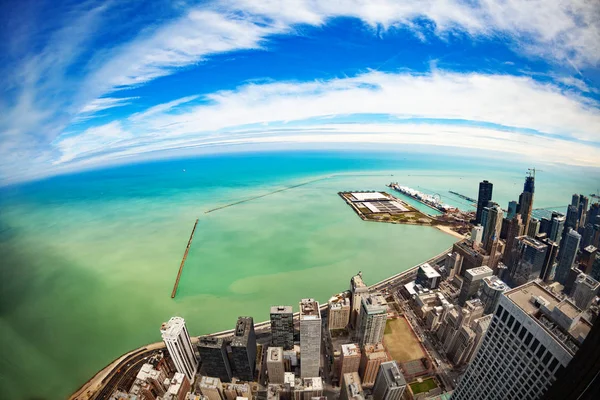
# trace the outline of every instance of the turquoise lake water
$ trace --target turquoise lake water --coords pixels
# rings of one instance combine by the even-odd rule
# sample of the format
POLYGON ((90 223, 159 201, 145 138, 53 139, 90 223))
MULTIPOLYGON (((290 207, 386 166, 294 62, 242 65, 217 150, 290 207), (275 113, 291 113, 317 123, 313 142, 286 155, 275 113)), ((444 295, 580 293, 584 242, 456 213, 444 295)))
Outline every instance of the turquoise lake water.
MULTIPOLYGON (((123 353, 147 343, 160 341, 159 324, 173 315, 182 315, 195 335, 232 328, 238 315, 253 315, 256 321, 267 320, 269 307, 277 303, 297 306, 299 299, 312 296, 323 303, 331 295, 347 288, 350 277, 361 269, 368 284, 407 269, 452 245, 454 238, 434 228, 362 222, 336 193, 347 190, 386 190, 385 185, 393 181, 430 193, 439 193, 444 201, 468 209, 468 202, 448 193, 448 189, 476 198, 478 181, 488 179, 494 183, 494 199, 504 206, 521 192, 527 165, 503 165, 499 161, 394 153, 318 152, 274 152, 211 156, 149 163, 62 176, 23 185, 0 188, 0 258, 1 262, 0 343, 4 352, 0 362, 0 392, 9 399, 64 399, 104 366, 123 353), (175 300, 169 296, 194 220, 199 217, 199 223, 175 300), (314 179, 320 179, 312 183, 204 215, 208 209, 314 179)), ((538 173, 534 208, 566 206, 574 192, 589 194, 600 186, 598 171, 544 165, 544 173, 538 173)))

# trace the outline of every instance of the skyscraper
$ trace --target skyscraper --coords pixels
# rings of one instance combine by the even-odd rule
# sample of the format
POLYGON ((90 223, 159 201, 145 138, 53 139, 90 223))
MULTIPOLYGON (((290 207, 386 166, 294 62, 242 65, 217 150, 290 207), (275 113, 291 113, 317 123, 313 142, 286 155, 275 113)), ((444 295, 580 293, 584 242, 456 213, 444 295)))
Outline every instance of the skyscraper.
POLYGON ((197 345, 202 363, 202 371, 205 376, 217 377, 224 382, 230 382, 232 377, 232 370, 228 359, 226 347, 225 339, 209 336, 200 337, 197 345))
POLYGON ((387 303, 384 297, 379 294, 369 294, 369 295, 362 297, 362 304, 358 324, 358 339, 361 346, 378 343, 382 341, 385 329, 387 317, 387 303))
POLYGON ((567 300, 562 300, 535 282, 529 282, 502 295, 481 346, 458 385, 451 400, 473 400, 536 399, 540 398, 560 373, 569 363, 580 346, 580 342, 590 331, 591 325, 580 316, 580 310, 567 300))
POLYGON ((585 195, 580 195, 580 199, 578 209, 578 225, 581 227, 585 226, 589 201, 588 197, 584 196, 585 195))
POLYGON ((509 221, 506 238, 506 245, 503 257, 503 262, 507 265, 511 265, 512 261, 513 250, 514 244, 516 238, 522 236, 524 233, 524 227, 522 223, 521 215, 517 215, 509 221))
POLYGON ((493 273, 492 269, 486 266, 482 266, 476 268, 470 269, 466 271, 463 280, 458 300, 459 305, 464 306, 466 301, 470 300, 472 298, 477 294, 481 287, 484 278, 491 276, 493 273))
POLYGON ((349 373, 342 374, 342 379, 339 400, 364 400, 365 398, 362 387, 361 383, 360 378, 357 372, 353 372, 349 373))
POLYGON ((399 400, 401 399, 406 387, 406 381, 395 360, 381 364, 373 389, 373 396, 374 400, 399 400))
POLYGON ((256 362, 256 353, 257 347, 253 319, 252 317, 239 317, 236 324, 233 338, 230 345, 232 353, 233 369, 234 376, 243 381, 253 381, 256 362))
POLYGON ((361 379, 364 387, 372 387, 375 381, 380 365, 384 362, 389 361, 388 353, 382 343, 378 343, 373 345, 367 345, 362 347, 362 356, 359 370, 361 379))
POLYGON ((481 292, 479 297, 485 308, 483 314, 489 314, 493 312, 499 300, 502 293, 506 292, 510 288, 505 283, 496 276, 493 275, 488 277, 483 278, 483 283, 481 287, 481 292))
POLYGON ((277 347, 281 347, 285 350, 289 350, 293 348, 294 342, 293 310, 291 306, 273 306, 270 310, 271 331, 272 337, 272 346, 277 347))
POLYGON ((483 236, 483 243, 484 247, 488 252, 491 250, 492 244, 494 240, 499 240, 503 217, 503 210, 496 204, 489 207, 485 207, 483 213, 485 215, 483 218, 485 221, 483 236))
POLYGON ((553 213, 552 215, 550 232, 548 234, 548 238, 553 241, 557 243, 561 242, 563 232, 566 219, 564 215, 557 213, 553 213))
POLYGON ((483 226, 479 225, 477 225, 472 228, 471 235, 471 241, 473 242, 473 246, 476 247, 481 245, 483 237, 483 226))
POLYGON ((475 225, 481 224, 482 213, 484 208, 488 206, 488 204, 492 199, 493 184, 485 179, 484 181, 480 182, 479 187, 476 216, 475 225))
POLYGON ((517 215, 518 209, 518 205, 517 201, 513 201, 515 200, 509 202, 507 212, 507 217, 509 220, 513 218, 514 218, 515 215, 517 215))
POLYGON ((321 331, 321 317, 319 307, 319 303, 313 299, 310 298, 306 299, 302 299, 300 303, 300 326, 301 378, 319 377, 320 367, 321 331))
POLYGON ((266 363, 268 374, 270 384, 271 383, 283 384, 285 371, 283 355, 283 349, 280 347, 269 347, 267 351, 267 356, 266 363))
POLYGON ((355 330, 357 327, 357 321, 362 301, 361 300, 362 296, 368 293, 368 287, 364 283, 361 272, 351 278, 350 286, 350 290, 352 295, 351 300, 351 305, 352 309, 350 319, 350 323, 355 330))
POLYGON ((351 306, 349 298, 343 294, 339 294, 330 298, 328 304, 328 311, 327 320, 329 330, 336 330, 345 329, 349 322, 351 311, 351 306))
POLYGON ((536 236, 539 232, 540 225, 540 221, 539 220, 535 218, 531 218, 528 230, 526 234, 530 237, 535 238, 536 236))
POLYGON ((575 282, 572 296, 577 307, 583 310, 587 310, 598 293, 600 287, 600 283, 591 277, 585 274, 581 273, 577 278, 575 282))
POLYGON ((546 238, 541 240, 547 247, 546 253, 542 270, 539 277, 546 282, 550 282, 552 279, 552 275, 554 272, 554 268, 556 260, 558 253, 558 244, 550 239, 546 238))
POLYGON ((573 358, 566 369, 563 370, 561 374, 557 375, 557 379, 542 398, 542 400, 581 400, 596 399, 600 398, 600 323, 597 322, 593 327, 578 351, 573 358))
POLYGON ((564 285, 568 276, 569 271, 574 263, 579 247, 579 243, 582 237, 574 230, 570 228, 563 238, 563 244, 560 250, 560 260, 559 260, 556 272, 555 280, 564 285))
POLYGON ((160 329, 163 340, 166 346, 178 372, 183 374, 191 381, 193 381, 198 367, 198 362, 183 318, 179 317, 173 317, 167 322, 162 324, 160 329))
POLYGON ((358 372, 359 370, 361 359, 361 352, 358 344, 351 343, 353 344, 341 344, 341 351, 339 376, 342 377, 346 373, 358 372))
POLYGON ((531 280, 539 278, 544 265, 547 250, 547 246, 543 243, 537 240, 527 236, 521 236, 516 238, 513 247, 511 258, 511 263, 508 270, 509 277, 504 279, 513 287, 521 285, 531 280))

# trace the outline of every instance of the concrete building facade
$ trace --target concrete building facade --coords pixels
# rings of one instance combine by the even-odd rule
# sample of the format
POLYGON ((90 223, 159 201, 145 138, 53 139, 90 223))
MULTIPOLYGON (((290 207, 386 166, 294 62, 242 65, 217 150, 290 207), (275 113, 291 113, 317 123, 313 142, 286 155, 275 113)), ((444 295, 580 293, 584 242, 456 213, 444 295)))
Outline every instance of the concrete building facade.
POLYGON ((358 339, 361 346, 382 342, 387 319, 387 303, 384 297, 379 294, 371 294, 362 297, 362 304, 359 317, 358 326, 358 339))
POLYGON ((272 340, 271 345, 277 347, 281 347, 285 350, 289 350, 293 349, 294 343, 294 332, 293 311, 291 306, 273 306, 270 310, 270 316, 272 340))
POLYGON ((269 381, 270 383, 283 384, 284 382, 284 378, 285 370, 283 354, 283 348, 279 347, 269 347, 267 351, 266 363, 269 381))
POLYGON ((539 399, 554 381, 557 374, 567 366, 592 326, 580 317, 581 311, 567 300, 562 300, 535 282, 529 282, 502 295, 481 346, 458 385, 451 400, 503 400, 508 398, 539 399))
POLYGON ((178 372, 182 373, 191 381, 193 381, 198 368, 198 362, 184 319, 180 317, 173 317, 167 322, 162 324, 160 331, 165 344, 178 372))
POLYGON ((374 400, 400 400, 402 397, 406 388, 406 381, 396 361, 389 361, 381 364, 373 389, 373 396, 374 400))
POLYGON ((300 350, 301 354, 300 361, 302 378, 310 378, 320 376, 320 365, 321 333, 321 317, 319 307, 319 303, 313 299, 309 298, 307 299, 302 299, 300 303, 300 350))
POLYGON ((236 324, 233 338, 230 345, 232 354, 233 366, 233 372, 234 376, 243 381, 253 381, 256 362, 256 353, 257 347, 253 319, 252 317, 239 317, 236 324))

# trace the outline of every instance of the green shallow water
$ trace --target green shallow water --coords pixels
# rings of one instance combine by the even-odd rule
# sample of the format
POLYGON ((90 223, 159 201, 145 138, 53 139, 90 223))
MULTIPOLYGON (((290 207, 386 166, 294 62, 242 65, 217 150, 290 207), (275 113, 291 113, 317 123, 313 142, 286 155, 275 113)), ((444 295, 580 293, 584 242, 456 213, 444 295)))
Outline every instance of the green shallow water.
MULTIPOLYGON (((524 166, 501 170, 485 162, 382 154, 317 153, 280 153, 272 154, 211 157, 140 165, 74 175, 0 190, 0 256, 1 264, 0 343, 4 352, 0 364, 0 397, 11 399, 64 399, 94 374, 118 356, 141 345, 160 340, 159 324, 175 314, 185 317, 191 332, 196 335, 232 328, 238 315, 252 315, 257 322, 268 318, 268 308, 276 303, 296 306, 302 297, 313 297, 322 302, 331 295, 347 288, 350 276, 362 269, 368 284, 404 270, 442 251, 454 242, 454 238, 433 228, 362 222, 336 193, 342 190, 383 190, 391 180, 441 193, 450 189, 476 198, 477 182, 485 177, 494 181, 495 198, 503 205, 521 191, 524 166), (320 177, 324 180, 204 215, 207 209, 320 177), (176 299, 170 299, 171 290, 195 218, 201 217, 183 274, 176 299)), ((563 170, 538 178, 536 206, 567 204, 573 191, 588 193, 598 181, 597 172, 575 175, 563 170)))

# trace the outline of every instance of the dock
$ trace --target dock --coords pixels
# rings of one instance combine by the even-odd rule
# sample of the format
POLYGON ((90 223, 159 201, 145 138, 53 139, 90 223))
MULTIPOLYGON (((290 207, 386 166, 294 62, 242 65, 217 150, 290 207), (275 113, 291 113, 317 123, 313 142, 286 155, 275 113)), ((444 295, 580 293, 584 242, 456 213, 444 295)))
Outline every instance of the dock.
POLYGON ((193 227, 187 246, 185 250, 183 258, 180 265, 179 269, 174 286, 172 291, 171 298, 175 298, 177 291, 180 279, 183 269, 186 260, 190 249, 195 231, 196 228, 199 220, 199 218, 197 218, 193 227))
POLYGON ((449 193, 453 194, 463 199, 475 204, 477 203, 477 200, 468 196, 464 195, 454 191, 449 191, 449 193))

